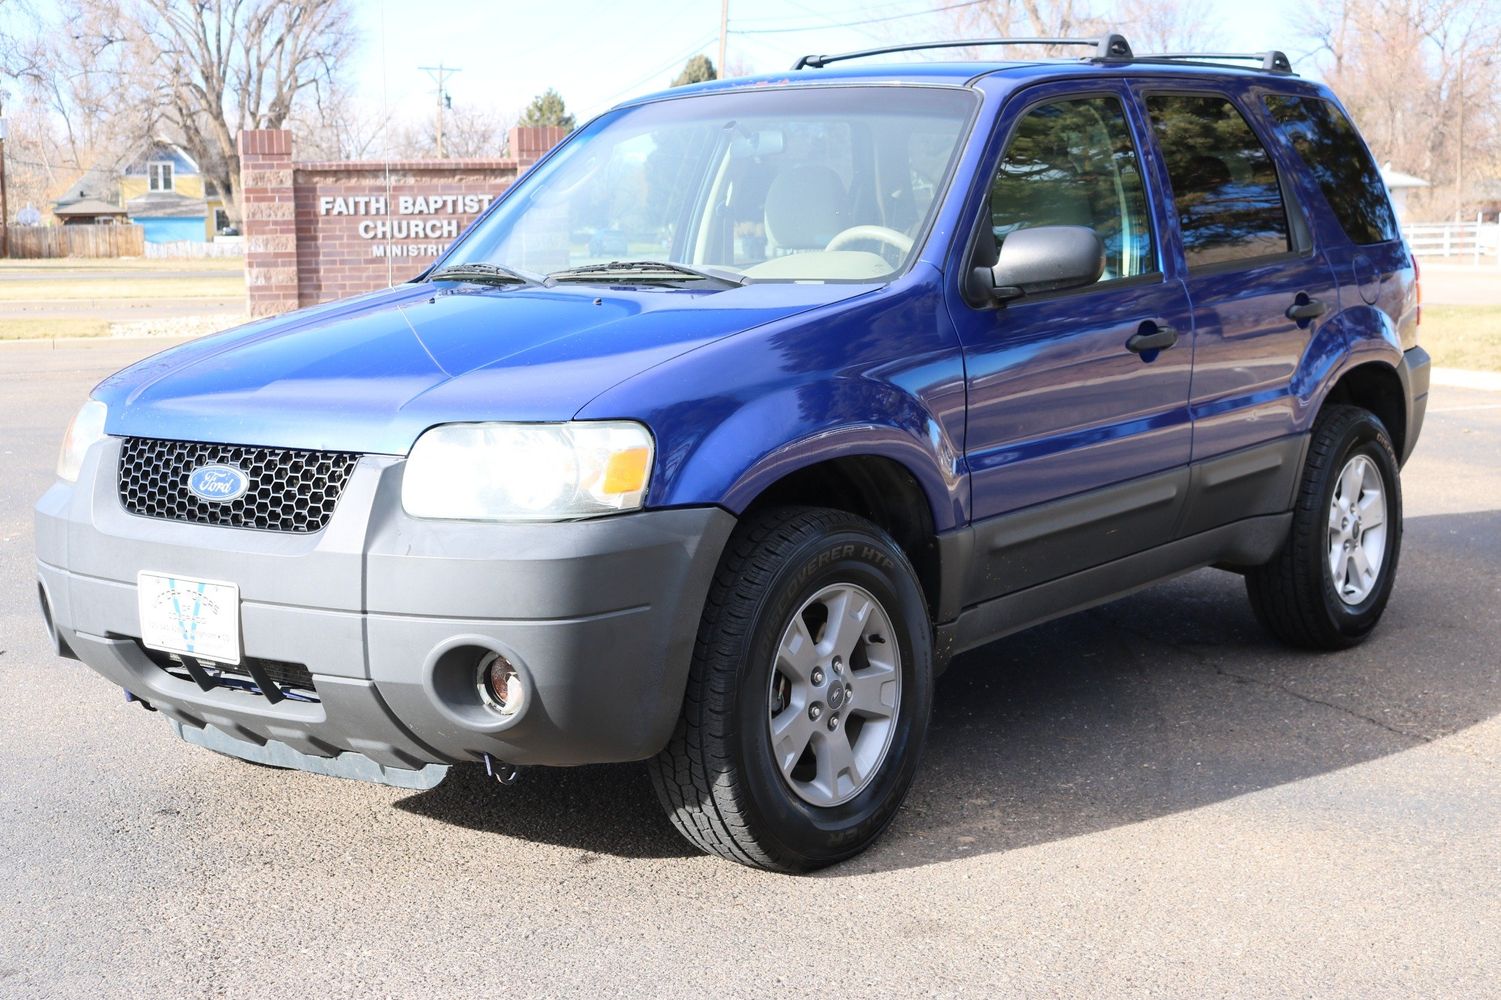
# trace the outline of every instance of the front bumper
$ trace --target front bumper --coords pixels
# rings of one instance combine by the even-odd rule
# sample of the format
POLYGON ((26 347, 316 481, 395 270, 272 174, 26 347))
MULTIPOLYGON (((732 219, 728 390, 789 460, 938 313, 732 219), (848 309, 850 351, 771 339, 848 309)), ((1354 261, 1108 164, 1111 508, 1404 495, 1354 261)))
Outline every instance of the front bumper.
POLYGON ((418 769, 426 765, 493 758, 517 764, 567 765, 643 759, 665 746, 680 710, 703 601, 735 518, 719 508, 673 509, 558 524, 488 524, 415 520, 400 505, 401 458, 369 455, 360 460, 326 529, 306 535, 218 527, 136 516, 124 510, 115 491, 120 439, 94 445, 77 484, 56 483, 38 503, 36 517, 39 586, 55 644, 184 727, 214 729, 252 745, 279 744, 320 759, 358 754, 385 768, 418 769), (254 689, 200 686, 166 671, 141 648, 135 581, 141 569, 236 583, 240 588, 243 655, 307 666, 317 701, 272 701, 254 689), (486 650, 500 652, 516 666, 528 691, 522 713, 502 718, 479 704, 473 682, 474 657, 486 650))

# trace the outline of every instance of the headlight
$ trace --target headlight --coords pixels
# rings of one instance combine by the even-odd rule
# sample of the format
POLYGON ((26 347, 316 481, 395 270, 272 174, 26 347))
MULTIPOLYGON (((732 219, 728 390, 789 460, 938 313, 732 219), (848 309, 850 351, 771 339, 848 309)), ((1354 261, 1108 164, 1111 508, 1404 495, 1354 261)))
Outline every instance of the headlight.
POLYGON ((73 419, 64 438, 57 465, 57 475, 67 482, 77 482, 85 454, 90 446, 105 438, 104 428, 108 409, 104 403, 92 399, 85 402, 73 419))
POLYGON ((582 518, 636 509, 644 502, 655 448, 649 431, 638 423, 619 421, 519 424, 491 423, 442 425, 424 432, 410 451, 403 474, 402 503, 408 515, 426 518, 498 521, 550 521, 582 518))

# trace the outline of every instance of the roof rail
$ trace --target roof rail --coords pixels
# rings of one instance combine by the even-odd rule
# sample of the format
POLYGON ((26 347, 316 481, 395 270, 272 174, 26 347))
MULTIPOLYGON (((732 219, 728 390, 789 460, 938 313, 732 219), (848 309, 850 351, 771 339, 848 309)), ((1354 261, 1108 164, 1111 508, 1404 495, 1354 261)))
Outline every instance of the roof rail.
POLYGON ((1132 60, 1132 50, 1127 40, 1120 34, 1108 34, 1097 37, 1079 38, 998 38, 967 40, 953 40, 896 45, 829 55, 804 55, 791 67, 795 71, 807 68, 820 68, 836 62, 900 52, 937 49, 1003 45, 1068 45, 1091 46, 1095 48, 1094 61, 1107 62, 1123 62, 1132 60))
POLYGON ((1212 63, 1224 61, 1253 61, 1261 63, 1260 68, 1265 72, 1283 75, 1295 75, 1288 58, 1285 53, 1279 50, 1269 50, 1264 52, 1244 53, 1151 53, 1136 57, 1133 61, 1140 63, 1168 63, 1182 61, 1206 63, 1212 63))

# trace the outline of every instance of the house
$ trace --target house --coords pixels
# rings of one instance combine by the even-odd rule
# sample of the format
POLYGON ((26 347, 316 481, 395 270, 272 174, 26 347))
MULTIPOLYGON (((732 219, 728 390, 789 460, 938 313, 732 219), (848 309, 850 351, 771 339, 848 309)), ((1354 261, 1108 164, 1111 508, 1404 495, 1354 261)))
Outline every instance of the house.
POLYGON ((113 171, 94 165, 70 182, 66 191, 53 204, 52 213, 60 224, 67 225, 114 224, 128 222, 126 211, 120 205, 118 183, 113 171))
POLYGON ((1380 168, 1380 172, 1390 194, 1393 207, 1399 223, 1405 222, 1407 217, 1407 197, 1411 191, 1432 186, 1429 181, 1394 169, 1389 161, 1380 168))
POLYGON ((119 191, 122 204, 131 221, 142 226, 147 243, 180 241, 209 242, 227 223, 222 200, 213 185, 201 173, 198 164, 180 146, 159 140, 149 144, 125 166, 119 177, 119 191))
POLYGON ((63 225, 115 224, 128 222, 126 211, 119 206, 98 198, 86 197, 80 197, 69 200, 60 201, 54 205, 53 213, 63 225))

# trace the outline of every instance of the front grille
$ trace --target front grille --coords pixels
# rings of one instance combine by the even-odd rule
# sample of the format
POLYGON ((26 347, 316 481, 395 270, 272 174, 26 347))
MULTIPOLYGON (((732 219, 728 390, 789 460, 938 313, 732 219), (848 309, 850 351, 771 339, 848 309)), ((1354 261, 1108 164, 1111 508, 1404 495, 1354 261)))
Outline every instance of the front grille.
POLYGON ((124 509, 136 515, 213 525, 299 533, 317 532, 326 526, 359 456, 355 454, 133 438, 126 438, 120 454, 117 489, 124 509), (193 470, 206 465, 231 465, 246 475, 249 489, 235 500, 219 502, 205 501, 189 491, 188 482, 193 470))

